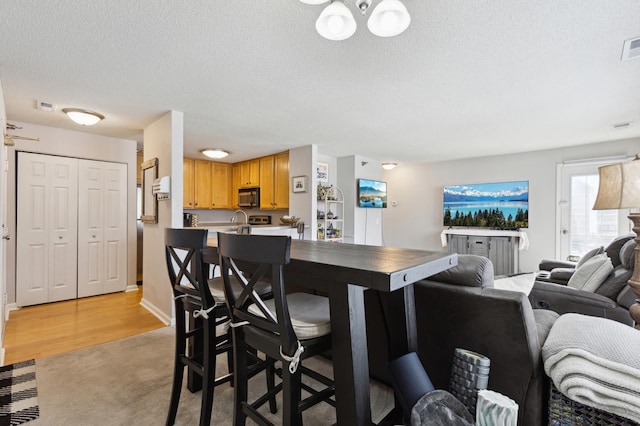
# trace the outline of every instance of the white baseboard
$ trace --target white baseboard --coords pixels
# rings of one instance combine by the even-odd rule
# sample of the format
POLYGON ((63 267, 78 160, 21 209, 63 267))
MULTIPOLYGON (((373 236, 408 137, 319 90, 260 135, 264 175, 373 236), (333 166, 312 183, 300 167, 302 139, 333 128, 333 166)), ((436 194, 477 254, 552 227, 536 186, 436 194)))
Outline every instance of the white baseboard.
POLYGON ((131 284, 126 287, 125 292, 128 292, 139 291, 138 285, 136 284, 131 284))
POLYGON ((17 310, 20 309, 17 305, 16 303, 5 304, 5 321, 8 321, 9 319, 9 312, 13 310, 17 310))
POLYGON ((175 319, 168 316, 162 311, 143 297, 140 303, 141 307, 142 306, 155 316, 162 322, 166 325, 171 325, 171 326, 175 325, 175 319))

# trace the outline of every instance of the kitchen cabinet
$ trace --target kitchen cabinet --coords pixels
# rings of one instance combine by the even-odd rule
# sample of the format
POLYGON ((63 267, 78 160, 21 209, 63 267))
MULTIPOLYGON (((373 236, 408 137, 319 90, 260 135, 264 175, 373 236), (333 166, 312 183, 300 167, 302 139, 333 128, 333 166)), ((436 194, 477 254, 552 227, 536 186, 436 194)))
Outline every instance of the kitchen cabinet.
POLYGON ((187 158, 183 158, 183 208, 189 209, 193 209, 195 205, 195 201, 194 196, 195 196, 194 179, 194 164, 195 160, 187 158))
POLYGON ((212 173, 211 162, 206 160, 194 160, 194 207, 197 209, 207 209, 212 207, 212 192, 211 188, 212 180, 212 173))
POLYGON ((183 208, 190 209, 227 209, 231 208, 231 196, 230 189, 232 172, 230 164, 215 162, 204 160, 198 160, 185 158, 183 161, 183 208))
POLYGON ((255 159, 246 161, 237 163, 239 173, 238 178, 238 188, 251 187, 255 187, 259 186, 260 182, 260 170, 259 159, 255 159))
POLYGON ((231 193, 230 193, 232 174, 232 165, 225 163, 211 162, 211 167, 212 181, 211 185, 212 197, 212 208, 217 209, 229 209, 232 207, 231 200, 231 193))
POLYGON ((266 210, 285 209, 289 209, 289 152, 285 152, 274 155, 263 157, 259 159, 259 169, 260 179, 259 183, 260 189, 260 209, 266 210))
POLYGON ((318 224, 317 235, 318 240, 337 242, 343 242, 343 236, 342 232, 344 223, 344 198, 341 190, 334 186, 324 188, 324 192, 319 192, 317 206, 318 206, 317 217, 318 224))

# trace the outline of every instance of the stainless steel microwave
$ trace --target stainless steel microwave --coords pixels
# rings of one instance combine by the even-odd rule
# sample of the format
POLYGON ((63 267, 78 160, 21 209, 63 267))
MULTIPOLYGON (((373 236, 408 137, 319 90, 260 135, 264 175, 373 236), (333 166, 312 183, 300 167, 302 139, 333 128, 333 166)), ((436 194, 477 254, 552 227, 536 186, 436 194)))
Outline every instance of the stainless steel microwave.
POLYGON ((259 207, 260 203, 260 189, 257 187, 253 188, 240 188, 238 191, 238 207, 259 207))

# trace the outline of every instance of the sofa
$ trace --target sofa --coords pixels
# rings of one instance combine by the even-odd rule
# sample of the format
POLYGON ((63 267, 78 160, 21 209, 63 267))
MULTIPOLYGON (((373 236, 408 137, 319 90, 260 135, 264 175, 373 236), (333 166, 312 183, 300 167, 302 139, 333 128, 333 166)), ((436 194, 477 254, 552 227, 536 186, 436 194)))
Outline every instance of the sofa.
MULTIPOLYGON (((577 313, 611 319, 629 325, 634 325, 628 310, 635 301, 635 295, 627 283, 633 273, 635 261, 635 248, 634 233, 616 238, 600 254, 595 249, 586 254, 574 268, 553 268, 549 274, 538 273, 529 297, 532 307, 552 310, 560 314, 569 313, 577 313)), ((552 261, 542 261, 540 267, 551 265, 552 261)))
MULTIPOLYGON (((473 255, 459 255, 457 266, 414 285, 418 340, 418 355, 435 388, 448 390, 455 348, 462 348, 485 355, 491 360, 488 389, 501 393, 516 401, 519 406, 519 424, 529 426, 545 424, 548 395, 548 378, 544 373, 541 355, 541 347, 558 314, 548 310, 532 309, 526 294, 493 288, 494 273, 492 264, 487 258, 473 255)), ((387 316, 389 303, 388 295, 366 291, 365 296, 370 369, 373 378, 389 384, 386 365, 389 360, 387 316)))

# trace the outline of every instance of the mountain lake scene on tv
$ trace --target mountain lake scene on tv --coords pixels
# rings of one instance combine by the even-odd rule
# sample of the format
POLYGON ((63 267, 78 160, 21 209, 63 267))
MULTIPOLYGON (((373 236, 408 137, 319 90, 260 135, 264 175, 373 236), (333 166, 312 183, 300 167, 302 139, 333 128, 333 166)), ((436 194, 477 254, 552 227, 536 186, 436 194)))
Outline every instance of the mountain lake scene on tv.
POLYGON ((359 188, 359 207, 367 207, 386 208, 387 206, 386 182, 382 182, 370 180, 360 179, 359 188))
POLYGON ((444 226, 454 226, 500 228, 514 229, 528 227, 528 181, 515 181, 498 183, 444 186, 444 226))

